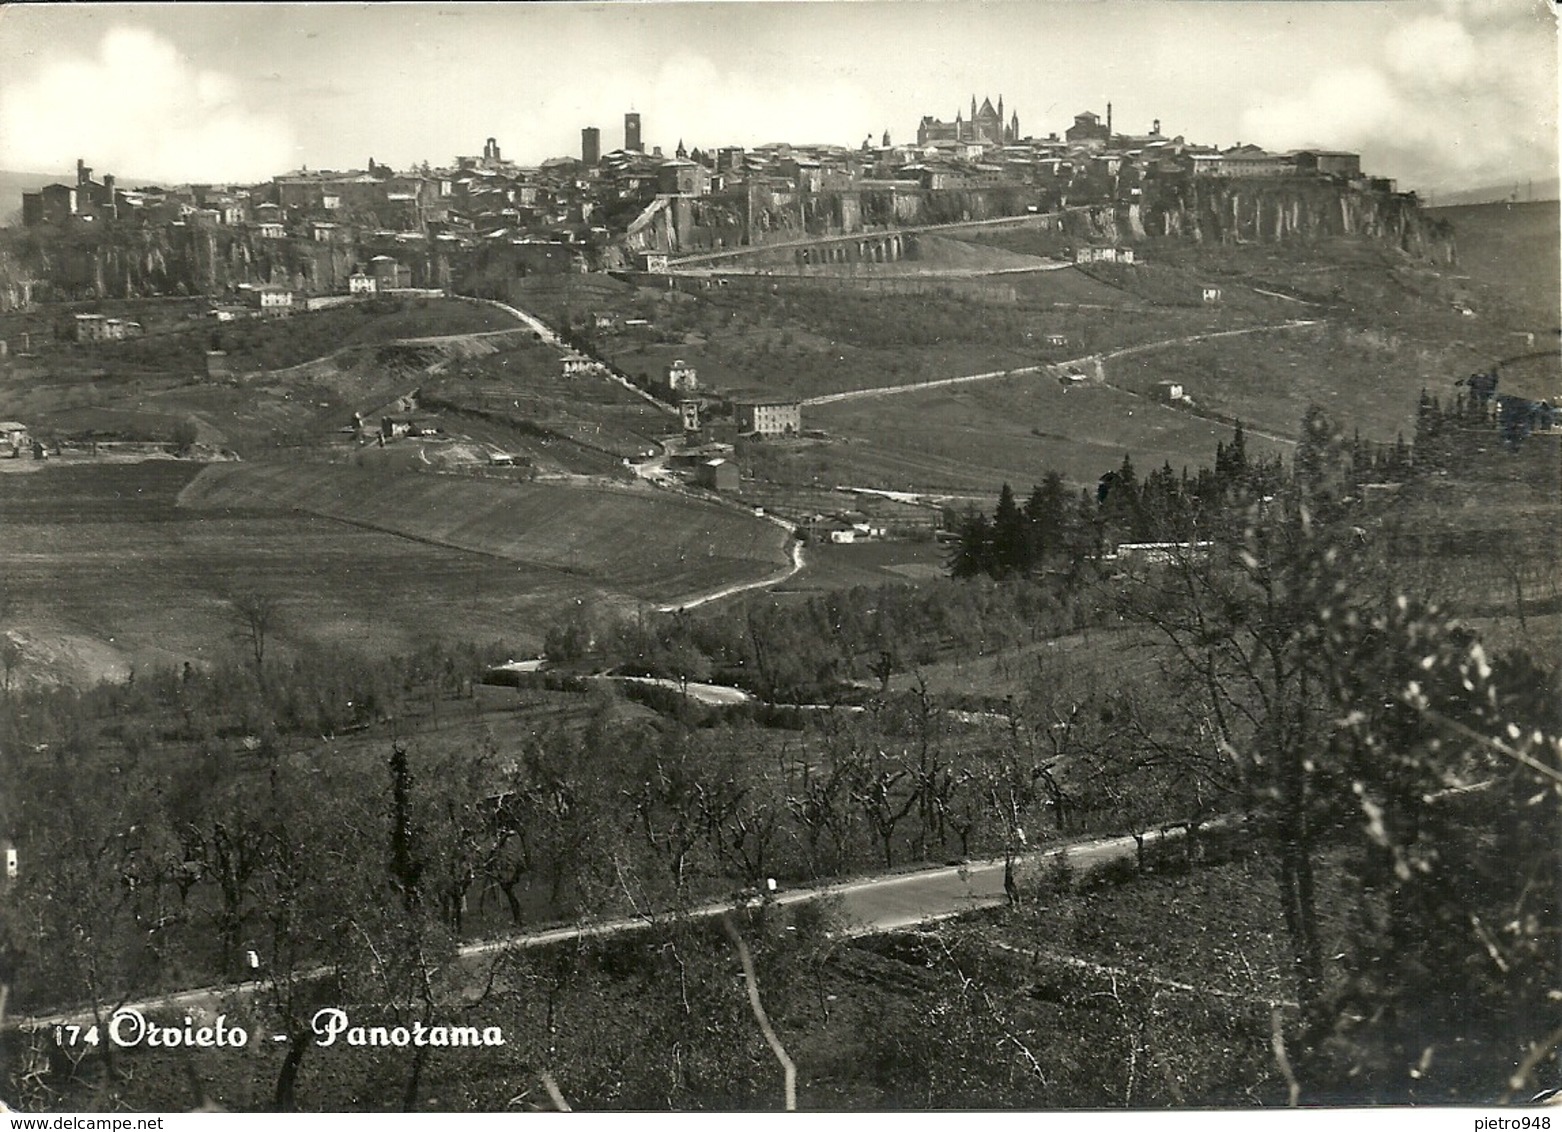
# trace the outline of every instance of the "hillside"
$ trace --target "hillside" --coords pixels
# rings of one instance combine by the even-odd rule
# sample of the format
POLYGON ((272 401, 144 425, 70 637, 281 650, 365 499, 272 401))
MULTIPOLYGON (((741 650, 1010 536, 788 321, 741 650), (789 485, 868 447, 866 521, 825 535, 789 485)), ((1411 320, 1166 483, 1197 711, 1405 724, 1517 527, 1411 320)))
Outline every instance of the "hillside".
POLYGON ((1532 323, 1538 328, 1555 328, 1562 305, 1562 272, 1557 253, 1562 240, 1558 201, 1526 203, 1498 203, 1431 209, 1428 214, 1452 224, 1457 236, 1459 251, 1458 271, 1468 276, 1472 285, 1500 293, 1500 302, 1511 310, 1517 321, 1532 323))
POLYGON ((431 475, 389 475, 338 466, 211 465, 179 495, 180 506, 207 511, 262 508, 301 511, 462 550, 475 551, 531 566, 561 571, 581 581, 647 601, 669 602, 729 583, 758 580, 788 564, 785 530, 764 520, 687 497, 619 487, 562 485, 554 483, 502 484, 431 475))

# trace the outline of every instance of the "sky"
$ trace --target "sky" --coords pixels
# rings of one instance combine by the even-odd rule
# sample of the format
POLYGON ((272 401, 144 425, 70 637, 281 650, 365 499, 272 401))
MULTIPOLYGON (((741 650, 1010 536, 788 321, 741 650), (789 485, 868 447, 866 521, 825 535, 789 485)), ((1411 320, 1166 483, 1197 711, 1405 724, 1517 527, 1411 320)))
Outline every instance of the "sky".
POLYGON ((623 113, 639 111, 647 149, 794 142, 912 141, 923 114, 948 119, 986 96, 1019 114, 1022 136, 1063 132, 1082 111, 1111 112, 1118 131, 1143 133, 1159 118, 1164 134, 1222 146, 1248 141, 1272 149, 1322 147, 1360 151, 1366 169, 1426 194, 1550 179, 1557 175, 1557 26, 1550 0, 823 0, 816 2, 626 0, 591 4, 0 4, 0 170, 70 174, 80 156, 100 175, 163 181, 257 181, 296 168, 326 169, 450 164, 496 137, 504 155, 527 165, 580 152, 580 127, 599 126, 604 152, 623 145, 623 113))

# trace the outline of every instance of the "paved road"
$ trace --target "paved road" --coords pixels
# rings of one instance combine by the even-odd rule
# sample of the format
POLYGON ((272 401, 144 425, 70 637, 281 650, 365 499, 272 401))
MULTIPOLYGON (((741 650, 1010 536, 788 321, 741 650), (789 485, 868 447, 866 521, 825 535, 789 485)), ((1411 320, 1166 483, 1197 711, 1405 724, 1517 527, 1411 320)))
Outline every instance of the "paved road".
POLYGON ((923 391, 932 389, 1085 366, 1149 351, 1204 341, 1276 331, 1283 331, 1318 325, 1317 320, 1295 320, 1239 329, 1182 336, 1046 364, 887 386, 845 391, 817 396, 800 402, 806 407, 923 391))
MULTIPOLYGON (((828 897, 837 898, 844 923, 841 936, 856 937, 932 923, 1006 903, 1003 858, 878 876, 781 892, 773 900, 777 906, 790 906, 828 897)), ((656 918, 638 915, 519 934, 468 944, 459 949, 460 958, 468 959, 595 938, 607 938, 644 930, 656 918)), ((1061 852, 1066 852, 1075 871, 1132 855, 1136 850, 1131 836, 1094 839, 1019 855, 1016 859, 1017 875, 1022 887, 1061 852)), ((139 1000, 124 1005, 142 1012, 172 1010, 213 1011, 234 997, 250 997, 267 989, 265 981, 253 980, 239 983, 211 985, 139 1000)), ((6 1020, 4 1028, 38 1029, 94 1021, 90 1009, 6 1020)), ((711 919, 740 907, 729 900, 710 902, 687 912, 692 919, 711 919)), ((328 975, 324 966, 302 972, 305 979, 328 975)), ((1148 840, 1174 839, 1179 831, 1151 835, 1148 840)))

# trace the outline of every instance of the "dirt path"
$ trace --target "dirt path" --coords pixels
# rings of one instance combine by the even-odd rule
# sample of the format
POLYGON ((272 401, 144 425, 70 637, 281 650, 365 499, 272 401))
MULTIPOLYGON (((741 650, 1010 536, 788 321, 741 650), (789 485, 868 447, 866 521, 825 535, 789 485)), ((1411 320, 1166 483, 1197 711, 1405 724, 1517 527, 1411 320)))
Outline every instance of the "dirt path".
MULTIPOLYGON (((803 544, 794 537, 791 543, 791 561, 790 565, 764 578, 750 582, 732 584, 701 595, 657 607, 655 612, 668 613, 693 608, 740 593, 774 586, 789 580, 805 567, 803 544)), ((764 517, 786 530, 790 536, 795 536, 795 528, 784 521, 768 515, 764 517)))

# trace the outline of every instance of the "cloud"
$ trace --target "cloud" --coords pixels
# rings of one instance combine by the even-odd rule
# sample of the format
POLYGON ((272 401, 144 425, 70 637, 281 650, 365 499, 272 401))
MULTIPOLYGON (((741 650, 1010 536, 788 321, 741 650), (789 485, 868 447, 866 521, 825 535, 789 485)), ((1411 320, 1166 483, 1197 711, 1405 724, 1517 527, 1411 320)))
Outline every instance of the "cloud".
POLYGON ((1369 171, 1399 178, 1405 188, 1434 191, 1553 176, 1557 167, 1557 43, 1555 23, 1543 7, 1512 0, 1445 0, 1395 24, 1384 37, 1375 59, 1366 66, 1339 67, 1321 73, 1301 94, 1249 108, 1242 116, 1243 135, 1276 149, 1317 146, 1358 150, 1369 171))
POLYGON ((33 76, 0 86, 0 167, 31 171, 68 170, 80 156, 98 170, 173 181, 259 180, 296 163, 294 132, 284 116, 250 105, 237 78, 191 65, 170 42, 146 30, 118 26, 106 32, 93 55, 54 53, 33 76))

